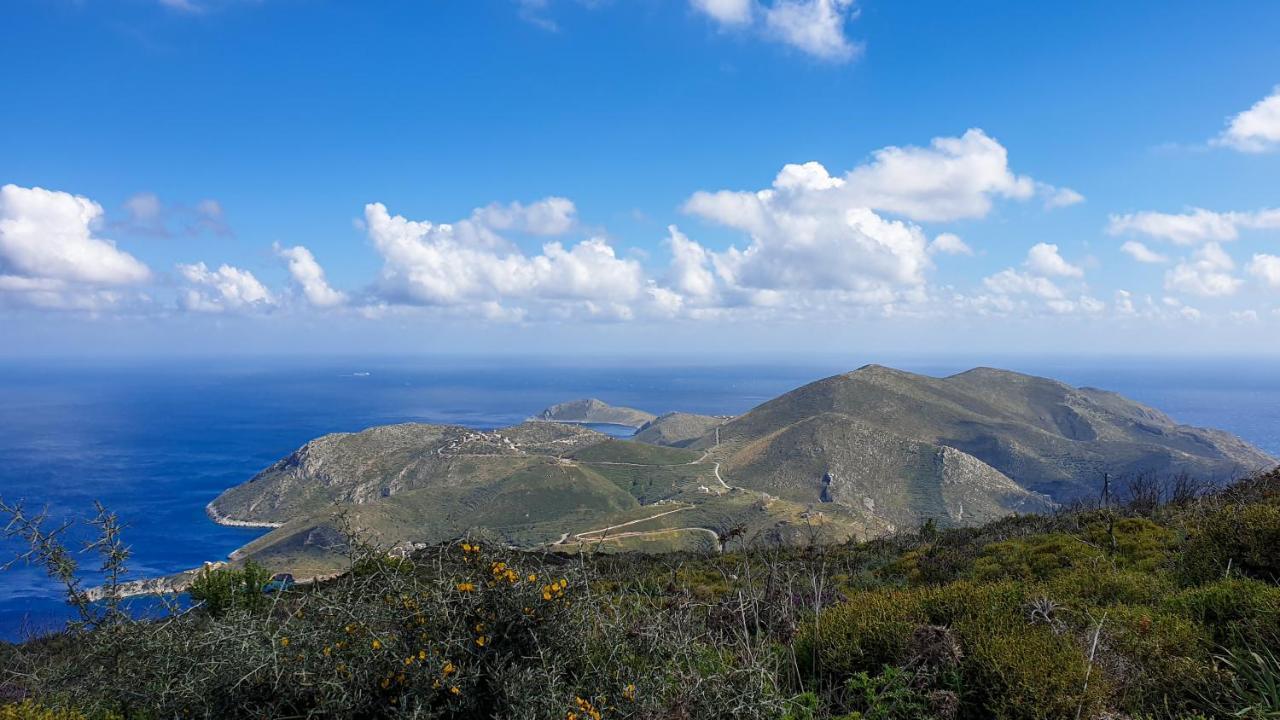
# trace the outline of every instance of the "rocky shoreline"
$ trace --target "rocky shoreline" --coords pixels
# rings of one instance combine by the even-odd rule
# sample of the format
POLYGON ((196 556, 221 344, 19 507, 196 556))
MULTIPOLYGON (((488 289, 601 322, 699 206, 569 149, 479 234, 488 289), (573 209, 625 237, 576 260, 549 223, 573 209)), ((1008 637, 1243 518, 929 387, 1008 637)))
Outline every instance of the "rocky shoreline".
POLYGON ((272 529, 281 527, 285 523, 275 522, 237 520, 220 514, 213 506, 213 501, 205 506, 206 515, 214 522, 220 525, 234 527, 247 527, 272 529))

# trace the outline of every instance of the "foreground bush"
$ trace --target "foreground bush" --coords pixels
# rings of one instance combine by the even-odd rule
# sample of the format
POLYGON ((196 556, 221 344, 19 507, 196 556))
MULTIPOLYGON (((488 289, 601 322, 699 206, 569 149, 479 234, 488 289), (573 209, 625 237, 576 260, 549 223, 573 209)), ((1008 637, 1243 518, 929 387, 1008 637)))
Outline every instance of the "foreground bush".
MULTIPOLYGON (((756 546, 736 554, 564 556, 515 552, 469 539, 394 559, 352 541, 351 570, 337 580, 263 595, 264 571, 249 566, 209 571, 196 584, 196 608, 159 621, 137 622, 112 609, 92 606, 73 581, 68 594, 84 618, 63 633, 0 649, 0 719, 231 718, 265 717, 638 719, 775 718, 782 720, 962 720, 1280 718, 1280 588, 1268 570, 1276 555, 1268 541, 1280 478, 1273 473, 1203 497, 1123 508, 1088 508, 1058 515, 1007 518, 980 528, 926 531, 847 545, 792 548, 756 546), (1227 533, 1236 526, 1257 537, 1227 533)), ((63 577, 73 578, 73 556, 34 530, 32 544, 63 577)), ((106 542, 112 557, 123 557, 120 542, 106 542)))

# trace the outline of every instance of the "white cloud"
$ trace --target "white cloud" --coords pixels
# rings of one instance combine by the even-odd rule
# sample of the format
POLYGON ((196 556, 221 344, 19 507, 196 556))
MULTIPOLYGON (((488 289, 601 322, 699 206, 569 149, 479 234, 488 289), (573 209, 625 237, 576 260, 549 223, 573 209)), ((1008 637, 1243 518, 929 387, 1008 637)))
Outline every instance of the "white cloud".
POLYGON ((965 255, 972 256, 974 253, 970 246, 963 241, 959 236, 951 233, 941 233, 935 237, 933 241, 929 244, 928 250, 930 254, 965 255))
POLYGON ((473 212, 472 220, 494 230, 511 230, 546 236, 562 235, 574 228, 576 221, 576 207, 572 201, 561 197, 548 197, 528 205, 515 202, 504 205, 494 203, 473 212))
POLYGON ((141 192, 131 196, 124 202, 125 220, 113 223, 111 228, 124 233, 168 238, 180 234, 194 237, 206 232, 227 237, 232 234, 226 221, 224 211, 220 203, 212 199, 201 200, 193 207, 177 204, 167 204, 152 192, 141 192))
POLYGON ((1058 246, 1054 244, 1038 243, 1029 250, 1025 266, 1035 274, 1046 277, 1071 277, 1076 278, 1083 277, 1084 273, 1083 269, 1069 263, 1060 255, 1058 246))
POLYGON ((277 255, 286 261, 291 277, 301 287, 306 298, 313 305, 319 307, 330 307, 343 304, 347 299, 345 294, 332 288, 327 282, 324 271, 308 248, 303 246, 283 247, 277 243, 272 247, 277 255))
POLYGON ((1066 207, 1081 203, 1085 201, 1085 197, 1080 193, 1070 188, 1057 188, 1047 185, 1042 185, 1041 192, 1045 197, 1045 207, 1051 209, 1066 207))
POLYGON ((692 7, 710 17, 719 23, 727 25, 744 25, 752 21, 755 9, 755 0, 690 0, 692 7))
POLYGON ((987 289, 1001 295, 1030 295, 1046 300, 1058 300, 1064 297, 1063 291, 1052 281, 1046 278, 1008 268, 994 275, 985 278, 983 282, 987 289))
POLYGON ((1136 241, 1127 241, 1120 247, 1121 251, 1129 255, 1138 262, 1150 264, 1162 264, 1168 262, 1168 258, 1165 256, 1152 250, 1143 243, 1136 241))
MULTIPOLYGON (((1066 293, 1052 278, 1078 279, 1084 277, 1083 269, 1069 263, 1061 257, 1057 244, 1039 243, 1030 248, 1024 263, 1025 271, 1009 268, 983 279, 983 285, 987 291, 995 294, 995 298, 979 297, 979 306, 988 306, 1006 313, 1019 308, 1008 299, 1024 295, 1042 301, 1042 307, 1056 314, 1096 313, 1106 306, 1103 302, 1086 295, 1081 295, 1075 300, 1069 299, 1066 293)), ((1023 309, 1028 309, 1024 302, 1023 309)))
POLYGON ((1243 152, 1254 153, 1266 152, 1280 148, 1280 85, 1270 95, 1260 100, 1247 110, 1243 111, 1231 118, 1226 129, 1214 140, 1214 144, 1230 147, 1243 152))
POLYGON ((1199 208, 1192 208, 1182 214, 1174 214, 1149 211, 1111 216, 1108 227, 1109 234, 1137 233, 1168 241, 1178 245, 1191 245, 1207 241, 1229 241, 1237 238, 1241 229, 1269 229, 1280 228, 1280 209, 1267 209, 1250 212, 1217 212, 1199 208))
POLYGON ((767 219, 768 207, 783 204, 801 210, 828 211, 834 209, 864 208, 898 214, 917 221, 940 221, 985 217, 991 210, 993 197, 1028 199, 1036 193, 1036 182, 1030 178, 1013 174, 1008 165, 1006 148, 980 130, 973 128, 960 137, 935 137, 929 147, 887 147, 874 152, 872 162, 856 167, 840 177, 832 176, 821 163, 788 164, 778 174, 771 188, 753 193, 731 191, 697 192, 685 203, 685 210, 742 230, 758 229, 767 219))
POLYGON ((1208 243, 1195 252, 1192 257, 1181 262, 1165 274, 1165 289, 1172 291, 1178 291, 1205 297, 1232 296, 1244 282, 1232 274, 1236 264, 1218 243, 1208 243))
POLYGON ((501 238, 477 233, 465 222, 454 225, 411 221, 399 215, 391 216, 384 205, 375 202, 365 207, 365 222, 369 236, 384 262, 379 281, 380 291, 392 302, 427 305, 478 305, 506 300, 568 304, 595 315, 624 315, 617 309, 640 297, 647 281, 638 262, 617 257, 612 247, 601 238, 591 238, 568 248, 557 242, 546 243, 539 255, 527 256, 501 238))
POLYGON ((149 268, 131 255, 117 248, 113 242, 96 236, 94 231, 102 225, 102 207, 88 198, 63 192, 7 184, 0 188, 0 292, 17 302, 38 307, 68 309, 97 309, 116 303, 124 296, 108 288, 143 283, 151 277, 149 268))
POLYGON ((203 261, 195 264, 178 264, 179 273, 195 287, 186 288, 180 298, 180 305, 188 310, 200 312, 219 312, 266 308, 275 304, 276 300, 270 292, 250 271, 223 264, 215 271, 210 271, 203 261))
POLYGON ((833 61, 847 61, 857 56, 862 50, 861 44, 852 41, 845 35, 844 28, 846 22, 854 13, 854 3, 850 0, 775 0, 774 4, 764 11, 764 24, 767 34, 785 43, 821 59, 833 61))
POLYGON ((1249 273, 1272 289, 1280 289, 1280 256, 1265 254, 1255 254, 1247 268, 1249 273))
POLYGON ((855 168, 844 177, 843 193, 847 202, 902 215, 919 221, 939 221, 983 217, 990 211, 993 197, 1027 199, 1035 193, 1035 182, 1028 177, 1015 175, 1009 168, 1007 150, 998 142, 979 129, 970 129, 962 137, 934 137, 929 147, 888 147, 875 152, 872 162, 855 168))
POLYGON ((158 196, 152 193, 138 193, 127 199, 124 206, 132 221, 139 226, 151 226, 160 222, 162 211, 162 204, 158 196))
POLYGON ((868 208, 847 204, 841 182, 832 180, 816 162, 802 166, 788 166, 780 173, 773 189, 754 193, 744 192, 696 193, 686 204, 686 210, 718 223, 747 232, 752 241, 743 251, 734 246, 721 253, 683 248, 682 257, 697 258, 705 252, 729 304, 778 305, 791 298, 822 293, 836 293, 845 303, 876 304, 891 302, 922 287, 930 263, 927 240, 922 230, 913 224, 885 219, 868 208))
MULTIPOLYGON (((713 297, 717 293, 716 279, 712 271, 713 258, 711 253, 679 231, 675 225, 668 226, 669 236, 666 242, 672 255, 667 282, 676 297, 689 297, 701 300, 713 297)), ((670 296, 660 293, 657 298, 660 305, 669 306, 674 302, 670 296)))
POLYGON ((1126 290, 1120 289, 1115 292, 1114 306, 1118 314, 1125 315, 1131 315, 1136 314, 1136 309, 1134 305, 1132 293, 1126 290))
POLYGON ((790 46, 819 59, 834 62, 847 62, 859 56, 863 49, 862 44, 850 39, 846 33, 846 24, 858 15, 853 0, 773 0, 770 4, 755 0, 690 0, 691 7, 711 19, 724 29, 751 29, 767 39, 790 46))

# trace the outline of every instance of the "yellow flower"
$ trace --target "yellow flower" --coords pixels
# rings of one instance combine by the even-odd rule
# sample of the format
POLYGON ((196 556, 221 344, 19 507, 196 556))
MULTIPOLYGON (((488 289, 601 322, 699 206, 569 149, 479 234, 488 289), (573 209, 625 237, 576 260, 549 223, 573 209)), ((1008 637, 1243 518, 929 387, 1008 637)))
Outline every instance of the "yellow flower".
POLYGON ((442 674, 446 676, 453 674, 456 670, 456 666, 450 661, 446 661, 445 665, 444 665, 442 670, 442 674))
POLYGON ((331 654, 331 647, 329 646, 325 646, 323 650, 323 655, 328 658, 331 654))
POLYGON ((536 582, 537 578, 536 574, 531 573, 527 577, 527 581, 530 582, 536 582))
POLYGON ((477 645, 481 647, 485 646, 486 642, 486 637, 482 635, 477 637, 475 641, 477 645))
POLYGON ((485 625, 482 623, 477 623, 475 626, 475 632, 480 633, 484 632, 485 625))
POLYGON ((404 663, 407 666, 412 665, 415 660, 416 659, 412 656, 405 658, 404 663))
POLYGON ((633 683, 629 683, 623 690, 623 697, 629 701, 634 701, 636 696, 636 687, 633 683))
POLYGON ((280 644, 283 648, 288 646, 290 641, 288 637, 282 637, 280 640, 280 644))
POLYGON ((461 690, 456 686, 450 686, 450 693, 454 695, 459 695, 461 694, 461 690))
POLYGON ((467 582, 462 582, 457 584, 457 590, 461 592, 470 592, 474 591, 475 587, 473 583, 467 582))
POLYGON ((377 650, 382 649, 382 644, 379 640, 375 639, 371 642, 372 649, 377 650))
POLYGON ((544 591, 542 595, 543 600, 546 601, 550 601, 552 597, 550 592, 548 591, 544 591))
POLYGON ((425 650, 420 650, 418 654, 418 661, 425 661, 427 658, 427 654, 425 650))
POLYGON ((470 552, 472 546, 468 543, 462 543, 461 548, 464 553, 466 552, 470 552))
POLYGON ((390 678, 383 678, 380 684, 383 689, 387 689, 390 685, 390 678))

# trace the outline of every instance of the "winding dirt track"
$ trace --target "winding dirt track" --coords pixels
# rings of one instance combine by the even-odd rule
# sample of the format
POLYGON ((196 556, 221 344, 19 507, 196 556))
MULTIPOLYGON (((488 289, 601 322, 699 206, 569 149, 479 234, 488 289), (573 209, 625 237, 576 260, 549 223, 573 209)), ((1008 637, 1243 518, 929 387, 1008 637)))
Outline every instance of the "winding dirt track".
MULTIPOLYGON (((612 535, 607 534, 613 530, 642 523, 695 507, 694 505, 683 504, 679 507, 664 511, 654 515, 609 526, 573 534, 572 538, 579 543, 656 535, 678 532, 704 532, 711 535, 717 551, 721 549, 719 534, 708 528, 696 527, 667 528, 648 531, 630 531, 612 535)), ((588 462, 582 464, 616 465, 646 467, 669 467, 697 465, 705 462, 710 453, 708 449, 696 460, 676 465, 653 465, 638 463, 608 462, 588 462)), ((737 489, 727 483, 720 473, 720 462, 716 461, 713 465, 713 474, 716 480, 724 490, 731 491, 737 489)), ((570 533, 564 533, 557 541, 548 544, 547 548, 570 544, 570 533)))

